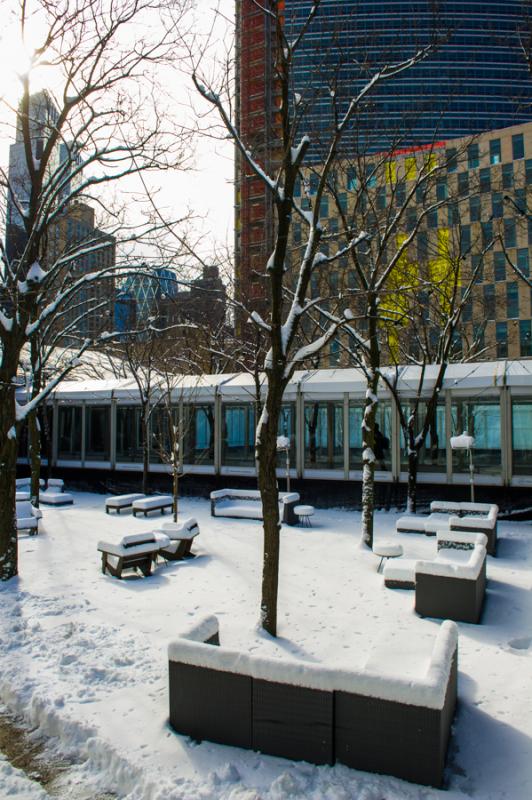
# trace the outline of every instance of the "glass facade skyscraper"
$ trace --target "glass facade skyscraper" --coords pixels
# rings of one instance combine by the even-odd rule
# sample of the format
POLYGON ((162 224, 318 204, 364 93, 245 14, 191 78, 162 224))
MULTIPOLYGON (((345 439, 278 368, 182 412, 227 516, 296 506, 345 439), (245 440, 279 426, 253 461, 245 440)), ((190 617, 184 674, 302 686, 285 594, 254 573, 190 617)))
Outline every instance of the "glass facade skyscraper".
MULTIPOLYGON (((462 2, 421 0, 322 0, 319 11, 296 55, 294 82, 297 91, 310 100, 312 106, 306 122, 315 134, 331 129, 331 88, 335 89, 335 97, 344 105, 379 67, 413 56, 417 50, 435 43, 434 49, 427 58, 401 76, 381 85, 355 120, 348 141, 367 141, 372 150, 389 144, 383 140, 399 137, 406 146, 422 144, 437 138, 443 140, 526 122, 530 119, 531 79, 520 47, 519 32, 526 23, 526 3, 522 0, 466 0, 462 2)), ((312 5, 311 0, 285 0, 286 28, 289 33, 300 29, 312 5)))

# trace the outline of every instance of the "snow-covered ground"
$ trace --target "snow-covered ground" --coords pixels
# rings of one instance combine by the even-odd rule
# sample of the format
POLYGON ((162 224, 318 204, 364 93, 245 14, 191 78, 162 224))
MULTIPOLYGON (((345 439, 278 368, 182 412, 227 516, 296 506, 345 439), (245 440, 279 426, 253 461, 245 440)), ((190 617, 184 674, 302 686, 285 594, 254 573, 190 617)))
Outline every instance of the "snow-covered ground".
MULTIPOLYGON (((179 517, 194 515, 200 523, 195 559, 159 566, 150 578, 132 577, 121 581, 101 574, 97 541, 157 528, 161 517, 106 516, 102 495, 75 493, 75 506, 45 509, 39 537, 20 536, 20 577, 0 587, 0 702, 47 736, 55 738, 55 747, 82 766, 84 780, 98 792, 111 791, 128 800, 423 800, 436 797, 529 800, 532 796, 532 523, 499 523, 499 555, 488 559, 488 589, 482 625, 459 624, 459 704, 448 764, 446 793, 342 767, 317 767, 208 743, 196 744, 172 731, 167 724, 167 642, 205 615, 214 613, 219 617, 224 644, 273 649, 257 627, 260 591, 262 531, 259 521, 210 518, 208 500, 183 499, 179 517)), ((359 547, 360 514, 350 511, 317 509, 312 529, 282 527, 278 649, 308 660, 362 664, 383 627, 416 631, 436 628, 438 621, 419 619, 413 611, 413 592, 386 589, 377 570, 378 558, 359 547)), ((0 759, 0 796, 36 798, 47 796, 26 786, 27 780, 0 759)), ((432 556, 436 540, 417 535, 398 536, 407 556, 432 556)), ((376 513, 376 538, 393 535, 397 513, 376 513)))

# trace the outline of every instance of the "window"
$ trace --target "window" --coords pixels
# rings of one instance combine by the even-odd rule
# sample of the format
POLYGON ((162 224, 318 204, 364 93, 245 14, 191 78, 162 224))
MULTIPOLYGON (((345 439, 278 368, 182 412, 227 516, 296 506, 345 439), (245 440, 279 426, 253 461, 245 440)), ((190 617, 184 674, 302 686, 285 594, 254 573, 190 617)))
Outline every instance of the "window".
POLYGON ((506 280, 506 260, 505 255, 502 251, 498 251, 494 253, 494 278, 496 282, 506 280))
POLYGON ((532 328, 530 320, 519 320, 520 353, 521 357, 527 357, 532 355, 532 328))
MULTIPOLYGON (((480 474, 484 473, 493 474, 500 473, 501 464, 500 405, 498 400, 480 400, 482 401, 455 400, 452 405, 452 436, 466 431, 475 438, 475 446, 473 456, 475 468, 480 474)), ((453 450, 453 471, 464 473, 469 472, 469 454, 467 450, 453 450)))
POLYGON ((317 190, 319 182, 319 177, 317 173, 313 172, 311 172, 309 178, 309 188, 310 194, 315 194, 317 190))
POLYGON ((506 358, 508 355, 508 341, 507 322, 496 322, 496 352, 497 358, 506 358))
POLYGON ((336 339, 331 342, 330 347, 330 355, 329 362, 331 367, 338 365, 340 360, 340 342, 336 339))
POLYGON ((343 469, 344 464, 343 453, 343 404, 332 402, 305 403, 304 415, 305 455, 305 467, 311 469, 327 468, 332 469, 343 469))
POLYGON ((438 228, 438 213, 437 208, 428 212, 427 217, 427 226, 430 228, 438 228))
POLYGON ((480 197, 478 196, 474 196, 469 199, 470 215, 470 221, 473 222, 480 221, 481 210, 480 197))
POLYGON ((502 164, 502 185, 504 189, 509 189, 513 187, 513 163, 502 164))
POLYGON ((426 260, 428 253, 428 236, 426 231, 420 231, 417 236, 417 257, 420 262, 426 260))
POLYGON ((226 465, 253 466, 255 462, 254 454, 255 410, 251 404, 233 405, 224 405, 223 412, 222 464, 226 465))
POLYGON ((524 138, 522 133, 520 134, 516 134, 512 136, 512 154, 513 160, 524 159, 524 138))
POLYGON ((473 323, 473 336, 474 344, 477 350, 482 351, 485 347, 485 327, 484 323, 473 323))
POLYGON ((448 211, 448 224, 451 226, 458 225, 460 220, 458 205, 455 201, 451 203, 449 203, 447 211, 448 211))
POLYGON ((525 162, 525 181, 527 185, 531 185, 532 183, 532 159, 527 159, 525 162))
POLYGON ((507 296, 507 315, 508 319, 517 319, 519 316, 519 305, 518 284, 515 282, 510 282, 506 284, 507 296))
POLYGON ((294 196, 299 197, 301 194, 301 180, 299 174, 296 178, 294 185, 294 196))
POLYGON ((348 167, 347 172, 347 189, 350 191, 356 191, 357 187, 356 173, 354 167, 348 167))
POLYGON ((490 320, 495 318, 495 288, 494 284, 488 284, 483 286, 484 302, 484 312, 485 318, 490 320))
POLYGON ((504 242, 506 247, 516 247, 516 221, 514 217, 509 219, 504 219, 504 242))
POLYGON ((470 252, 471 248, 471 229, 470 225, 462 225, 460 229, 460 253, 462 256, 466 255, 470 252))
POLYGON ((110 457, 110 406, 86 406, 85 413, 85 456, 86 460, 97 460, 108 461, 110 457))
POLYGON ((497 164, 501 162, 501 139, 494 139, 490 141, 489 145, 490 157, 490 164, 497 164))
POLYGON ((472 275, 476 283, 481 283, 483 280, 483 261, 480 255, 476 254, 471 257, 472 275))
POLYGON ((447 164, 447 168, 448 172, 455 172, 457 169, 457 152, 456 148, 450 148, 446 150, 447 164))
POLYGON ((487 220, 489 221, 481 222, 482 244, 484 248, 488 246, 493 240, 493 224, 491 220, 487 220))
POLYGON ((320 203, 320 207, 319 214, 320 218, 327 218, 329 215, 329 209, 328 196, 322 196, 320 203))
MULTIPOLYGON (((349 406, 349 466, 351 470, 362 470, 362 428, 364 409, 363 403, 357 403, 353 401, 349 406)), ((389 441, 391 438, 391 403, 379 402, 376 413, 376 421, 379 426, 381 432, 389 441)), ((390 469, 391 451, 384 449, 384 466, 390 469)))
POLYGON ((382 186, 377 189, 376 204, 378 210, 384 210, 386 207, 386 188, 382 186))
MULTIPOLYGON (((445 423, 445 403, 437 405, 433 422, 428 431, 418 455, 418 470, 425 472, 446 472, 446 446, 445 423)), ((415 435, 419 435, 427 415, 427 404, 421 400, 418 407, 414 423, 415 427, 414 431, 415 435)), ((404 435, 401 435, 401 472, 408 471, 408 448, 404 435)), ((406 404, 402 407, 408 419, 410 415, 410 407, 406 404)))
POLYGON ((331 295, 336 296, 338 293, 338 272, 334 271, 330 273, 329 280, 329 287, 331 295))
POLYGON ((399 182, 396 184, 395 195, 395 205, 399 208, 403 206, 405 202, 406 198, 406 186, 403 182, 399 182))
POLYGON ((517 250, 517 266, 524 276, 529 276, 529 253, 528 248, 522 248, 517 250))
POLYGON ((436 187, 436 200, 441 201, 447 199, 448 195, 448 190, 447 181, 444 179, 438 179, 436 187))
POLYGON ((374 165, 370 164, 366 164, 365 169, 366 180, 366 184, 367 188, 375 188, 377 180, 376 173, 374 165))
POLYGON ((319 296, 319 278, 317 273, 313 273, 311 276, 311 298, 315 298, 319 296))
POLYGON ((490 167, 480 169, 479 178, 479 187, 481 193, 485 193, 491 191, 491 180, 490 167))
POLYGON ((352 290, 356 289, 357 287, 357 276, 355 271, 354 270, 350 270, 347 275, 348 288, 352 290))
POLYGON ((116 413, 116 458, 117 462, 125 462, 129 463, 136 462, 142 463, 142 442, 141 411, 140 406, 117 406, 116 413))
POLYGON ((502 218, 504 213, 502 193, 500 192, 494 192, 491 197, 492 203, 492 218, 502 218))
POLYGON ((347 193, 343 192, 345 193, 340 193, 338 196, 338 203, 341 211, 345 214, 347 213, 347 193))
POLYGON ((338 234, 339 226, 337 217, 332 217, 328 222, 328 229, 331 234, 338 234))
POLYGON ((184 464, 212 464, 214 460, 214 405, 191 405, 184 407, 184 464))
POLYGON ((512 402, 512 466, 514 474, 529 474, 532 470, 532 400, 520 399, 512 402))
POLYGON ((479 164, 479 147, 478 142, 474 144, 470 144, 467 149, 468 165, 468 169, 473 169, 478 168, 479 164))
POLYGON ((301 229, 301 224, 297 222, 294 226, 294 244, 296 245, 300 245, 302 240, 301 229))
POLYGON ((458 192, 459 196, 466 196, 469 192, 469 176, 467 172, 462 172, 457 175, 458 181, 458 192))
POLYGON ((79 406, 60 406, 58 410, 58 458, 69 460, 81 460, 82 421, 82 408, 79 406))

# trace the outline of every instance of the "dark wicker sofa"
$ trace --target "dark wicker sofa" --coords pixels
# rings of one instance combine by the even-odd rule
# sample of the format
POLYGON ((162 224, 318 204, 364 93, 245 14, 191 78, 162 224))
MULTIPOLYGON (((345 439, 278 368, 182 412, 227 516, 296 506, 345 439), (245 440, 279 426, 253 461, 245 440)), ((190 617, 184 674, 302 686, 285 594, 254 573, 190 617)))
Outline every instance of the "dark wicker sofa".
POLYGON ((388 634, 374 650, 365 667, 358 669, 332 669, 312 663, 272 659, 220 648, 217 618, 210 617, 192 631, 169 646, 169 685, 170 723, 176 731, 194 738, 258 750, 263 753, 320 764, 342 763, 357 769, 388 774, 421 784, 441 786, 450 731, 455 709, 457 685, 457 630, 453 622, 443 622, 435 637, 433 630, 416 638, 416 646, 426 650, 415 666, 401 667, 400 657, 410 643, 400 631, 388 634))

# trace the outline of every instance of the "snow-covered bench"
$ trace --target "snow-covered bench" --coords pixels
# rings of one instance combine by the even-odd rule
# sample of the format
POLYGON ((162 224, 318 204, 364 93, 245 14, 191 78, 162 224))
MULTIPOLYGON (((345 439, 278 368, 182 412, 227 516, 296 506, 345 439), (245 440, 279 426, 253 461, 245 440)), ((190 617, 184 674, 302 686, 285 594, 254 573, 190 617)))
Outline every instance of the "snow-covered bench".
MULTIPOLYGON (((457 556, 446 551, 469 551, 477 544, 486 548, 487 538, 484 534, 473 534, 444 530, 436 533, 437 545, 437 553, 435 557, 442 561, 447 559, 451 561, 456 560, 457 556)), ((416 569, 419 559, 405 558, 397 558, 387 562, 384 567, 383 574, 386 587, 402 589, 414 589, 416 584, 416 569)), ((458 557, 467 560, 468 556, 458 556, 458 557)))
POLYGON ((38 534, 38 525, 39 521, 42 517, 42 513, 28 501, 16 501, 16 523, 17 531, 28 530, 30 535, 38 534))
POLYGON ((131 508, 134 501, 144 498, 146 494, 140 493, 131 493, 129 494, 118 495, 110 497, 105 500, 105 510, 108 515, 110 510, 116 510, 118 515, 122 509, 131 508))
POLYGON ((195 556, 191 551, 191 546, 195 537, 199 535, 199 526, 196 519, 191 517, 184 520, 180 523, 166 523, 162 525, 160 531, 155 531, 155 533, 161 533, 167 536, 170 540, 168 545, 161 548, 159 552, 165 560, 181 560, 185 558, 191 558, 195 556))
MULTIPOLYGON (((262 520, 263 516, 261 499, 259 490, 223 489, 211 492, 210 496, 211 502, 211 516, 220 516, 236 518, 245 518, 262 520)), ((294 511, 295 506, 299 503, 300 497, 298 493, 279 492, 279 500, 280 516, 282 521, 291 525, 298 525, 298 518, 294 511)))
POLYGON ((57 478, 49 478, 47 481, 47 489, 50 490, 50 489, 56 492, 64 492, 64 483, 63 479, 57 478))
POLYGON ((160 510, 163 515, 165 508, 173 508, 173 497, 169 495, 155 495, 157 496, 143 497, 133 501, 132 506, 133 516, 135 516, 139 513, 143 513, 145 518, 149 512, 156 511, 160 510))
POLYGON ((449 736, 456 703, 457 667, 457 629, 453 622, 444 622, 434 635, 433 629, 421 635, 402 630, 384 631, 366 664, 358 668, 332 668, 314 663, 267 657, 230 650, 219 646, 218 619, 211 617, 169 646, 170 722, 175 730, 196 740, 204 739, 229 745, 258 750, 263 753, 320 764, 342 763, 357 769, 394 775, 413 782, 441 786, 449 736))
POLYGON ((432 513, 428 516, 418 515, 405 515, 399 518, 396 523, 396 531, 399 533, 423 533, 434 537, 438 531, 449 526, 450 515, 443 513, 432 513))
POLYGON ((53 489, 47 489, 39 493, 39 502, 45 504, 57 506, 70 505, 75 501, 72 495, 63 491, 57 491, 53 489))
POLYGON ((438 552, 438 556, 432 561, 417 561, 415 573, 415 610, 420 615, 473 623, 479 623, 484 600, 486 581, 486 547, 476 543, 471 550, 442 548, 438 552))
MULTIPOLYGON (((26 487, 31 488, 31 476, 27 476, 27 477, 16 479, 16 486, 17 490, 22 490, 26 487)), ((45 488, 45 483, 44 479, 39 479, 39 485, 41 488, 45 488)))
POLYGON ((167 535, 157 532, 127 535, 117 543, 102 541, 98 542, 97 548, 102 554, 102 573, 108 572, 117 578, 121 578, 123 570, 128 569, 140 570, 145 577, 150 576, 153 563, 162 548, 169 547, 170 541, 167 535))

